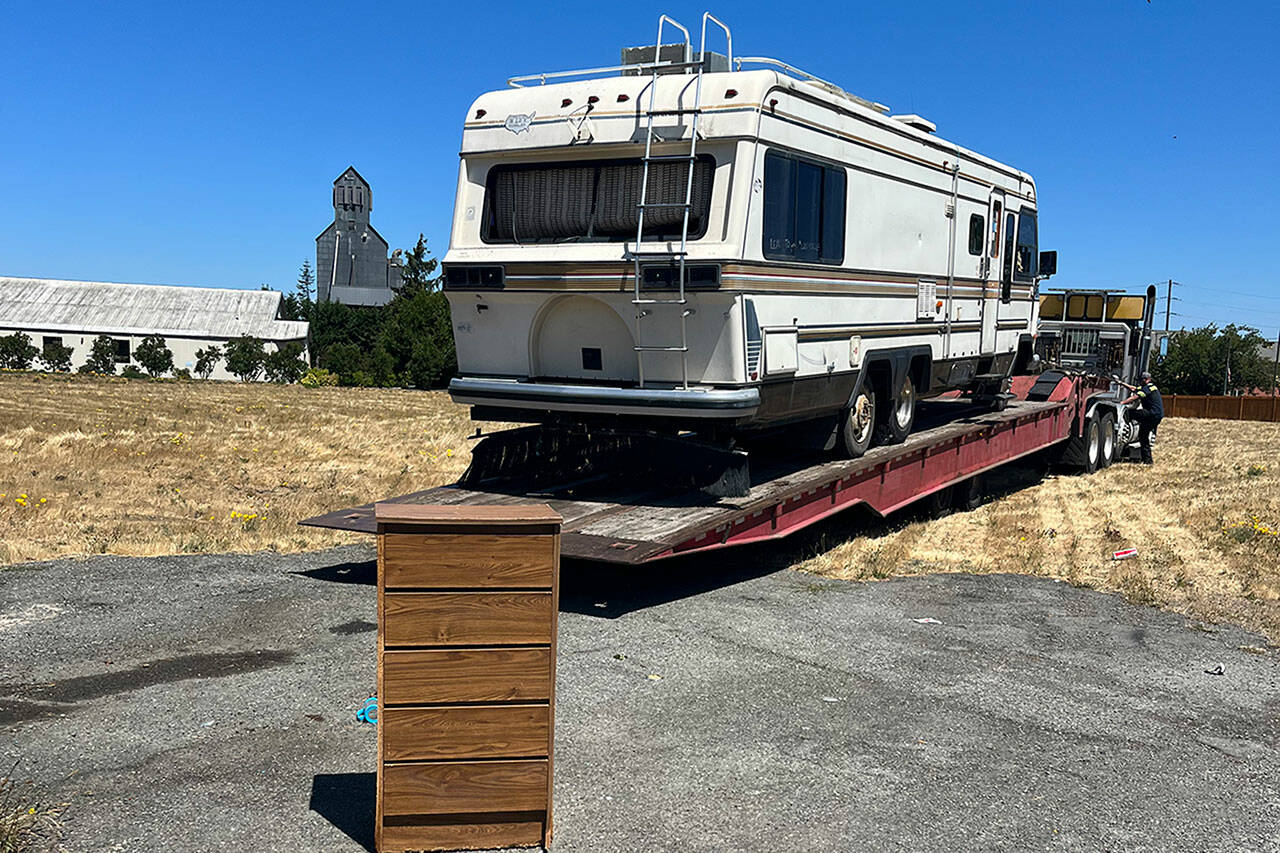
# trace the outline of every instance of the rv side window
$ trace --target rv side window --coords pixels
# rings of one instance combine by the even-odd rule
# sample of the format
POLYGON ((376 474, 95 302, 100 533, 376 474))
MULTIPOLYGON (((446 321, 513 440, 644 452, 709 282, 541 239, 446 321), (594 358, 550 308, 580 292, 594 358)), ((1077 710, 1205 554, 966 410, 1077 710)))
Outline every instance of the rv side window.
POLYGON ((1014 273, 1015 280, 1026 282, 1033 282, 1038 272, 1037 231, 1036 214, 1024 208, 1020 214, 1018 224, 1014 273))
POLYGON ((982 254, 983 248, 985 228, 984 217, 979 214, 972 214, 970 220, 968 242, 968 253, 975 256, 982 254))
POLYGON ((764 186, 763 253, 769 259, 830 263, 841 263, 844 255, 846 180, 843 169, 800 159, 771 150, 765 157, 764 186))
MULTIPOLYGON (((1013 275, 1013 260, 1016 217, 1014 213, 1008 212, 1005 218, 1003 241, 1003 251, 1004 255, 1002 280, 1005 285, 1004 291, 1008 294, 1013 275)), ((1004 296, 1005 301, 1008 301, 1008 296, 1004 296)))

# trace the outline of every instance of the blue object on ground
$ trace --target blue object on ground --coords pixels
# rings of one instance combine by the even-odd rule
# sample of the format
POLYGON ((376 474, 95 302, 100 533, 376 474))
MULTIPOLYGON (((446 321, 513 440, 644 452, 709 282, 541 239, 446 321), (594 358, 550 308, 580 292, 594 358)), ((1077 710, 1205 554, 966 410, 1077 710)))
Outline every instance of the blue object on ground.
POLYGON ((377 695, 368 698, 357 712, 356 717, 358 721, 377 725, 378 705, 377 695))

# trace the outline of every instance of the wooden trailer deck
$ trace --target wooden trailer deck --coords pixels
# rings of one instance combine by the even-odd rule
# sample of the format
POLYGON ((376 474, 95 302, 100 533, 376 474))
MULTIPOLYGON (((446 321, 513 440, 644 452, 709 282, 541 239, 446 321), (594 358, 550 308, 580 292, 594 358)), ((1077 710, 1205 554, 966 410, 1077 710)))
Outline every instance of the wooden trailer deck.
MULTIPOLYGON (((385 503, 420 503, 450 505, 512 505, 532 503, 549 504, 563 517, 562 549, 565 556, 623 564, 636 564, 681 554, 779 538, 860 502, 883 515, 1009 462, 1047 448, 1070 437, 1082 395, 1077 381, 1064 378, 1044 402, 1013 401, 1002 412, 981 412, 965 400, 940 400, 921 403, 917 415, 918 429, 902 445, 874 448, 860 459, 812 462, 812 455, 802 458, 752 459, 752 487, 746 497, 716 498, 696 490, 677 493, 640 484, 610 482, 604 479, 535 490, 504 486, 484 490, 445 486, 385 499, 385 503)), ((303 525, 369 533, 376 532, 373 502, 301 521, 303 525)))

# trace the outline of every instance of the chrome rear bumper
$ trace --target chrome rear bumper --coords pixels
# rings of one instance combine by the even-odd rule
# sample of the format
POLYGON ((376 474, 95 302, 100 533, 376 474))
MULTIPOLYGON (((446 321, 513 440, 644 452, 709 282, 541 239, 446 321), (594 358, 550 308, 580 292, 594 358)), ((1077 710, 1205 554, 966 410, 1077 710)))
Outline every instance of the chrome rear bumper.
POLYGON ((450 381, 449 392, 455 403, 532 410, 714 419, 740 419, 752 417, 760 406, 760 391, 754 387, 735 389, 688 389, 621 388, 601 386, 551 384, 515 380, 458 377, 450 381))

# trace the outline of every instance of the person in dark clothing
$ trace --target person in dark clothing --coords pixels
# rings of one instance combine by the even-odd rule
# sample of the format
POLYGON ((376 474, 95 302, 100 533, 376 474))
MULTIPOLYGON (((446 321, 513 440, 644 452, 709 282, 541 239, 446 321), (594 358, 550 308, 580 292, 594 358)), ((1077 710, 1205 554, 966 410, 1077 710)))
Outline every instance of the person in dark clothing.
POLYGON ((1153 463, 1150 441, 1151 436, 1164 416, 1161 393, 1153 382, 1151 374, 1145 371, 1141 374, 1141 384, 1136 386, 1120 383, 1135 393, 1123 401, 1124 405, 1140 402, 1140 408, 1130 412, 1127 416, 1139 425, 1139 440, 1142 463, 1149 465, 1153 463))

